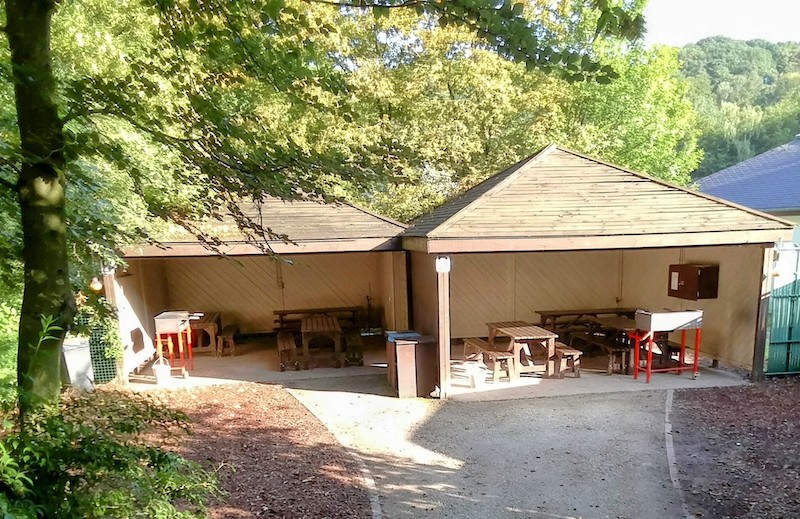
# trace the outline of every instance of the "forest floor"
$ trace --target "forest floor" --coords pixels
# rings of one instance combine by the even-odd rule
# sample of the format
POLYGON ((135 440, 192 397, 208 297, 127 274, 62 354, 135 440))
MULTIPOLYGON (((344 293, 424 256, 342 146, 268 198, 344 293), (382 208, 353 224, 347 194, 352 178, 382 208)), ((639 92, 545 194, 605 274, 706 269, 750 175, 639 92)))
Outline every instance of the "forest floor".
POLYGON ((172 391, 167 394, 173 406, 185 412, 191 418, 193 435, 183 445, 181 453, 211 469, 219 468, 220 485, 226 494, 221 501, 210 505, 210 518, 236 518, 343 519, 371 517, 369 499, 353 457, 336 441, 331 433, 301 404, 280 386, 250 383, 242 383, 172 391))
POLYGON ((800 378, 771 379, 748 386, 677 391, 675 396, 673 426, 675 449, 682 483, 690 512, 698 517, 713 518, 756 518, 763 519, 800 517, 800 378))

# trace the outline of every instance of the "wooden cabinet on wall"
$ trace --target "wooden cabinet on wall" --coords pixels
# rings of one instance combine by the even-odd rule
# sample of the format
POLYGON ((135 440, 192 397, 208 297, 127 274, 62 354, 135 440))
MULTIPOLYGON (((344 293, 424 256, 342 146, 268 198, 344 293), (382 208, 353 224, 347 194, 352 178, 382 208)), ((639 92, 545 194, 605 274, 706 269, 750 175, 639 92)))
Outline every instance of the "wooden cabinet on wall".
POLYGON ((718 297, 719 265, 683 264, 669 265, 668 294, 670 296, 689 300, 708 299, 714 299, 718 297))

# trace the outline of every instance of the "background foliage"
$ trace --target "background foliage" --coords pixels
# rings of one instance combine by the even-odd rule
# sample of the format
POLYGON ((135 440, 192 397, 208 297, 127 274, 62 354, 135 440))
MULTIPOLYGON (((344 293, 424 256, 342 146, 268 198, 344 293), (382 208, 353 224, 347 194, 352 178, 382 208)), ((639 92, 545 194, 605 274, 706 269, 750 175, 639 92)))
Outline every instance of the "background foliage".
POLYGON ((721 37, 711 37, 681 48, 682 73, 691 83, 690 95, 700 122, 701 134, 699 144, 704 152, 704 159, 695 173, 695 177, 703 177, 792 140, 800 131, 800 42, 773 43, 761 40, 744 41, 721 37))

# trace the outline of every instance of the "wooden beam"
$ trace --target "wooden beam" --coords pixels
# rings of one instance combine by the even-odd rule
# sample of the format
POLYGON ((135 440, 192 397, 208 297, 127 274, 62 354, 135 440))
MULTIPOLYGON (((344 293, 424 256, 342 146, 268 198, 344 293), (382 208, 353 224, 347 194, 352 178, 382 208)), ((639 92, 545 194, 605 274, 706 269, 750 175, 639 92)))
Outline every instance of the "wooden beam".
POLYGON ((447 258, 447 271, 445 271, 437 265, 438 316, 438 333, 439 385, 440 389, 439 398, 444 399, 448 398, 450 383, 450 344, 451 340, 450 303, 450 285, 449 258, 447 258))
POLYGON ((757 324, 755 332, 755 336, 753 362, 751 374, 752 381, 760 381, 764 379, 765 367, 765 357, 766 353, 769 322, 769 306, 773 277, 772 279, 773 256, 774 249, 771 247, 766 247, 763 252, 762 261, 762 275, 758 293, 758 307, 757 324))
MULTIPOLYGON (((294 244, 279 242, 272 242, 268 243, 272 250, 277 254, 345 252, 389 251, 401 249, 399 239, 395 238, 364 238, 358 239, 298 242, 294 244)), ((167 257, 192 257, 215 256, 220 254, 196 242, 180 242, 178 243, 162 243, 162 247, 151 245, 132 246, 123 249, 123 255, 128 258, 167 257)), ((220 252, 229 256, 264 255, 264 251, 253 245, 242 242, 228 242, 219 247, 220 252)))
MULTIPOLYGON (((770 245, 779 240, 789 241, 793 230, 770 230, 735 231, 641 235, 622 235, 594 236, 521 238, 511 237, 481 238, 474 239, 462 238, 428 238, 426 252, 434 254, 446 254, 476 252, 522 252, 621 249, 679 247, 758 244, 770 245)), ((419 250, 415 241, 413 250, 419 250)), ((404 238, 403 245, 407 244, 404 238)))

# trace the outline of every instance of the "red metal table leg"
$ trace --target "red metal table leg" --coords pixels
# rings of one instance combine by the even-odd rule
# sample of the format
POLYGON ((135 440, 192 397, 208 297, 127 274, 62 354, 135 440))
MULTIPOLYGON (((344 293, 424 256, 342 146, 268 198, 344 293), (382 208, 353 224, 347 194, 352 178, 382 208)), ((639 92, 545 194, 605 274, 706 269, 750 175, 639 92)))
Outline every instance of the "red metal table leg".
POLYGON ((696 378, 698 374, 699 356, 701 337, 701 328, 697 328, 695 331, 695 343, 693 365, 693 377, 696 378))
POLYGON ((187 327, 186 331, 187 337, 187 346, 189 362, 189 370, 193 369, 193 357, 192 336, 191 327, 187 327))

